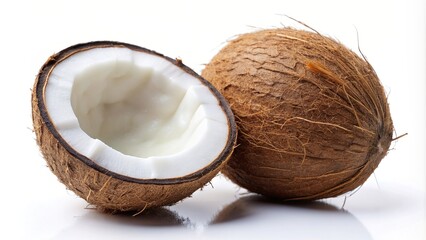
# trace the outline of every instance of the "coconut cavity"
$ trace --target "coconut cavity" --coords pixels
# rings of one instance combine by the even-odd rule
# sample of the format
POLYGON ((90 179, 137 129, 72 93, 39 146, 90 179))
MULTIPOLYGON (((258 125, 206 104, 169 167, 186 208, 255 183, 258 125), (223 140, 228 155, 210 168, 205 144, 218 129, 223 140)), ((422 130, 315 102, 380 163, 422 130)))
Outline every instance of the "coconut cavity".
POLYGON ((241 35, 227 44, 211 61, 203 71, 202 76, 211 82, 229 101, 237 120, 239 128, 238 147, 223 171, 231 180, 250 191, 285 200, 310 200, 337 196, 356 188, 366 181, 388 151, 392 139, 393 127, 385 92, 374 70, 367 61, 334 40, 317 33, 286 28, 259 31, 241 35))
POLYGON ((33 93, 33 120, 38 143, 51 169, 67 187, 101 209, 108 209, 124 211, 171 204, 186 197, 213 178, 232 152, 236 137, 235 124, 231 110, 222 96, 206 81, 181 63, 146 49, 124 43, 108 42, 94 42, 70 47, 51 57, 42 68, 36 81, 33 93))
MULTIPOLYGON (((143 158, 164 156, 176 154, 193 144, 200 131, 196 132, 202 121, 209 121, 208 118, 218 125, 215 131, 219 131, 218 137, 224 139, 227 133, 227 122, 225 114, 221 109, 217 100, 209 94, 208 88, 200 85, 190 87, 185 89, 153 69, 139 67, 132 62, 121 61, 100 64, 89 68, 76 76, 71 93, 71 101, 74 112, 78 119, 80 127, 92 138, 101 140, 109 146, 125 154, 143 158), (202 110, 210 115, 202 114, 202 110), (205 105, 211 105, 208 110, 205 105)), ((219 150, 224 147, 225 141, 218 145, 219 150)))
MULTIPOLYGON (((200 104, 196 96, 188 94, 187 100, 182 103, 186 91, 172 82, 160 72, 156 72, 151 68, 141 68, 130 62, 111 62, 90 67, 76 76, 71 93, 71 102, 74 112, 78 119, 80 127, 92 138, 101 140, 109 146, 125 154, 138 157, 163 156, 179 152, 192 136, 193 131, 197 126, 197 122, 191 120, 200 104), (183 132, 190 132, 183 136, 183 132)), ((220 123, 226 124, 226 119, 223 113, 220 123)), ((218 105, 214 98, 212 103, 218 105)))

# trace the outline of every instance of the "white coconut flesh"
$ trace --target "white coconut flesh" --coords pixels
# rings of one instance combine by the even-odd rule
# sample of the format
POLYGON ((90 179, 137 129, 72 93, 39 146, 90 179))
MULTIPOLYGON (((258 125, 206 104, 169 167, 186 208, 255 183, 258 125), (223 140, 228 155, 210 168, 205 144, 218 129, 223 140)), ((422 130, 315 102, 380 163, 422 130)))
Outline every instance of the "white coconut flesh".
POLYGON ((48 78, 44 93, 46 108, 54 127, 71 148, 107 170, 128 177, 140 179, 161 179, 182 177, 204 168, 214 161, 224 149, 228 140, 230 129, 227 117, 214 93, 198 79, 164 58, 152 54, 119 47, 96 48, 76 53, 62 61, 53 69, 48 78))

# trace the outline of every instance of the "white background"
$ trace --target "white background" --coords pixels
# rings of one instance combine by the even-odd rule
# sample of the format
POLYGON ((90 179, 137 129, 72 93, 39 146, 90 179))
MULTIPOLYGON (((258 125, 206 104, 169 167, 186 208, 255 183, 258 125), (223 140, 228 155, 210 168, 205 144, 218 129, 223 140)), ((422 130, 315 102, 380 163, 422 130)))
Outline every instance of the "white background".
POLYGON ((16 1, 0 2, 0 47, 1 89, 0 100, 1 118, 0 131, 1 135, 0 200, 1 212, 0 239, 186 239, 190 238, 213 239, 426 239, 425 186, 425 164, 426 48, 426 3, 421 0, 380 1, 368 0, 340 1, 277 0, 245 1, 163 1, 159 0, 147 1, 91 1, 87 0, 69 1, 16 1), (35 143, 31 120, 30 93, 34 79, 40 67, 50 55, 76 43, 97 40, 114 40, 127 42, 149 48, 169 56, 182 58, 184 63, 200 73, 203 67, 225 43, 229 39, 238 34, 262 28, 286 26, 303 27, 283 15, 288 15, 304 22, 324 34, 335 38, 356 51, 358 30, 360 47, 377 72, 388 94, 391 111, 397 135, 409 134, 392 144, 392 149, 371 178, 353 196, 341 197, 305 204, 276 204, 246 193, 220 176, 213 180, 214 190, 210 185, 177 205, 134 217, 105 215, 86 208, 87 204, 65 188, 48 169, 35 143))

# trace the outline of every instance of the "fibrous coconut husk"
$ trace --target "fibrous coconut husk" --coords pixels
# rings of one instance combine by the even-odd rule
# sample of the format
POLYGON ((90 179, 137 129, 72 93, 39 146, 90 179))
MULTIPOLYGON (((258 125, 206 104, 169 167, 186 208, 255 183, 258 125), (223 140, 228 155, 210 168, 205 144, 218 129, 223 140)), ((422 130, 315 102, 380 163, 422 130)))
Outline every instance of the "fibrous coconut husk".
POLYGON ((336 41, 319 33, 288 28, 263 30, 241 35, 227 44, 211 61, 202 72, 202 76, 211 82, 227 99, 236 117, 239 129, 238 146, 223 172, 231 180, 250 191, 285 200, 310 200, 337 196, 354 189, 363 184, 376 168, 387 153, 392 140, 393 126, 385 92, 373 68, 366 60, 336 41))

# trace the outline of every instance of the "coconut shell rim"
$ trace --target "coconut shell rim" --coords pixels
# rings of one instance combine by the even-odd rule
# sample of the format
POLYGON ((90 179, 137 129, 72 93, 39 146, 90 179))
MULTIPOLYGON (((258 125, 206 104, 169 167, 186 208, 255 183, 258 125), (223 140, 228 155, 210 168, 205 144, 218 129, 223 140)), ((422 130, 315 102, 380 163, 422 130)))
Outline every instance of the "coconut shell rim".
POLYGON ((149 49, 128 43, 115 41, 90 41, 92 42, 81 43, 70 46, 51 56, 42 66, 36 78, 36 82, 34 88, 38 109, 43 123, 51 133, 54 138, 74 157, 90 168, 112 177, 123 181, 141 184, 167 185, 184 183, 196 180, 213 171, 222 165, 229 157, 232 153, 237 140, 237 128, 234 115, 228 103, 224 97, 213 85, 187 66, 183 64, 181 60, 177 59, 173 59, 169 57, 149 49), (133 51, 143 52, 149 54, 162 58, 176 66, 199 80, 204 86, 208 87, 210 91, 217 99, 228 120, 228 126, 230 130, 228 134, 228 138, 225 146, 220 154, 208 165, 203 168, 182 177, 166 178, 163 179, 157 178, 148 179, 148 178, 139 179, 119 174, 111 171, 97 164, 87 157, 81 154, 69 145, 62 137, 51 120, 45 105, 45 90, 50 74, 55 67, 70 56, 80 52, 96 48, 112 48, 110 47, 123 48, 127 48, 133 51))

